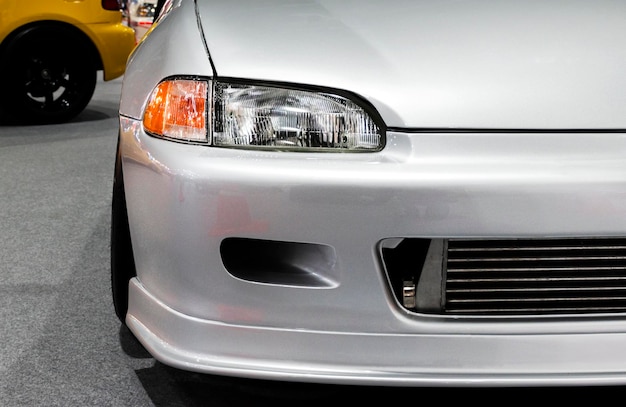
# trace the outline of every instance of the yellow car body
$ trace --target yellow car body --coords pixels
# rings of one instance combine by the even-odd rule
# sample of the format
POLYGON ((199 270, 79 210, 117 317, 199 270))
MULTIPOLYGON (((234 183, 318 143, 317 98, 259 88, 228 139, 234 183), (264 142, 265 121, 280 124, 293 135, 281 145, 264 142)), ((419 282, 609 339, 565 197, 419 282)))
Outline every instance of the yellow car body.
MULTIPOLYGON (((88 58, 88 67, 103 71, 103 79, 107 81, 123 76, 127 60, 135 45, 134 30, 123 23, 121 7, 117 0, 0 0, 0 70, 4 67, 5 69, 18 48, 25 48, 20 41, 28 32, 32 38, 28 42, 35 44, 43 40, 62 51, 57 53, 65 56, 70 55, 71 49, 82 58, 88 58), (56 29, 63 32, 55 42, 49 38, 55 36, 56 29), (40 31, 38 36, 31 33, 40 31)), ((51 121, 64 121, 67 113, 62 120, 51 121)), ((31 61, 36 57, 30 56, 31 61)))

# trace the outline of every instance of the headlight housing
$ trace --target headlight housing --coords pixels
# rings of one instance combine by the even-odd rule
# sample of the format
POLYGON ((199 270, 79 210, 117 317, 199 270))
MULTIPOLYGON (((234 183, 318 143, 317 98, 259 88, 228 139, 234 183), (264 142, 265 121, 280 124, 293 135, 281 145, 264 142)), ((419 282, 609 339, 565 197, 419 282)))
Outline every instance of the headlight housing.
POLYGON ((337 92, 308 90, 278 85, 263 85, 233 81, 186 78, 172 78, 162 82, 154 89, 144 112, 143 124, 147 132, 158 137, 187 142, 200 143, 220 147, 298 151, 340 151, 344 152, 379 151, 384 145, 384 125, 371 108, 354 96, 337 92))

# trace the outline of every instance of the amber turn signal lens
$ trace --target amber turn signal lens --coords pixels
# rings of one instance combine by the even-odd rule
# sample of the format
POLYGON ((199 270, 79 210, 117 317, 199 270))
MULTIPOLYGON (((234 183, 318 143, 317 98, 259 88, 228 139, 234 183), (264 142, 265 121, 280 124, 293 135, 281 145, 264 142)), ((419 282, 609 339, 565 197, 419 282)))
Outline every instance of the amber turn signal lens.
POLYGON ((208 141, 207 122, 207 111, 208 83, 204 81, 177 79, 163 81, 154 89, 144 113, 143 124, 146 131, 158 136, 188 141, 204 142, 208 141))

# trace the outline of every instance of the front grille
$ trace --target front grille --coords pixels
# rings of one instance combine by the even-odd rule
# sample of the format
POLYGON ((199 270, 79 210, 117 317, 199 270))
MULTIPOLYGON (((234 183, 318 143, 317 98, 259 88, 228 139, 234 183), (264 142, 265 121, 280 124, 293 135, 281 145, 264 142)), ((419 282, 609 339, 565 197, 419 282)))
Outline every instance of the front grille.
POLYGON ((448 240, 445 285, 445 309, 447 313, 487 314, 533 314, 626 312, 626 239, 552 239, 530 240, 448 240))
POLYGON ((626 312, 626 238, 578 238, 574 239, 432 239, 402 239, 402 243, 383 247, 383 261, 398 301, 411 311, 422 313, 454 315, 542 315, 612 313, 626 312))

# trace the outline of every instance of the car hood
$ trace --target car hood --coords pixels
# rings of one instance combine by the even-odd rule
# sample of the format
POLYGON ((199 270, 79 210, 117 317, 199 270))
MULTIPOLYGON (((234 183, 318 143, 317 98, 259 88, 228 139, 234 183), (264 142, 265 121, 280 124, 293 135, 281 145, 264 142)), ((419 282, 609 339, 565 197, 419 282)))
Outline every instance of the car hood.
POLYGON ((626 2, 615 0, 519 1, 439 0, 435 1, 305 0, 198 1, 201 25, 218 76, 289 82, 342 89, 357 93, 372 103, 390 127, 415 128, 512 129, 626 129, 626 2))

